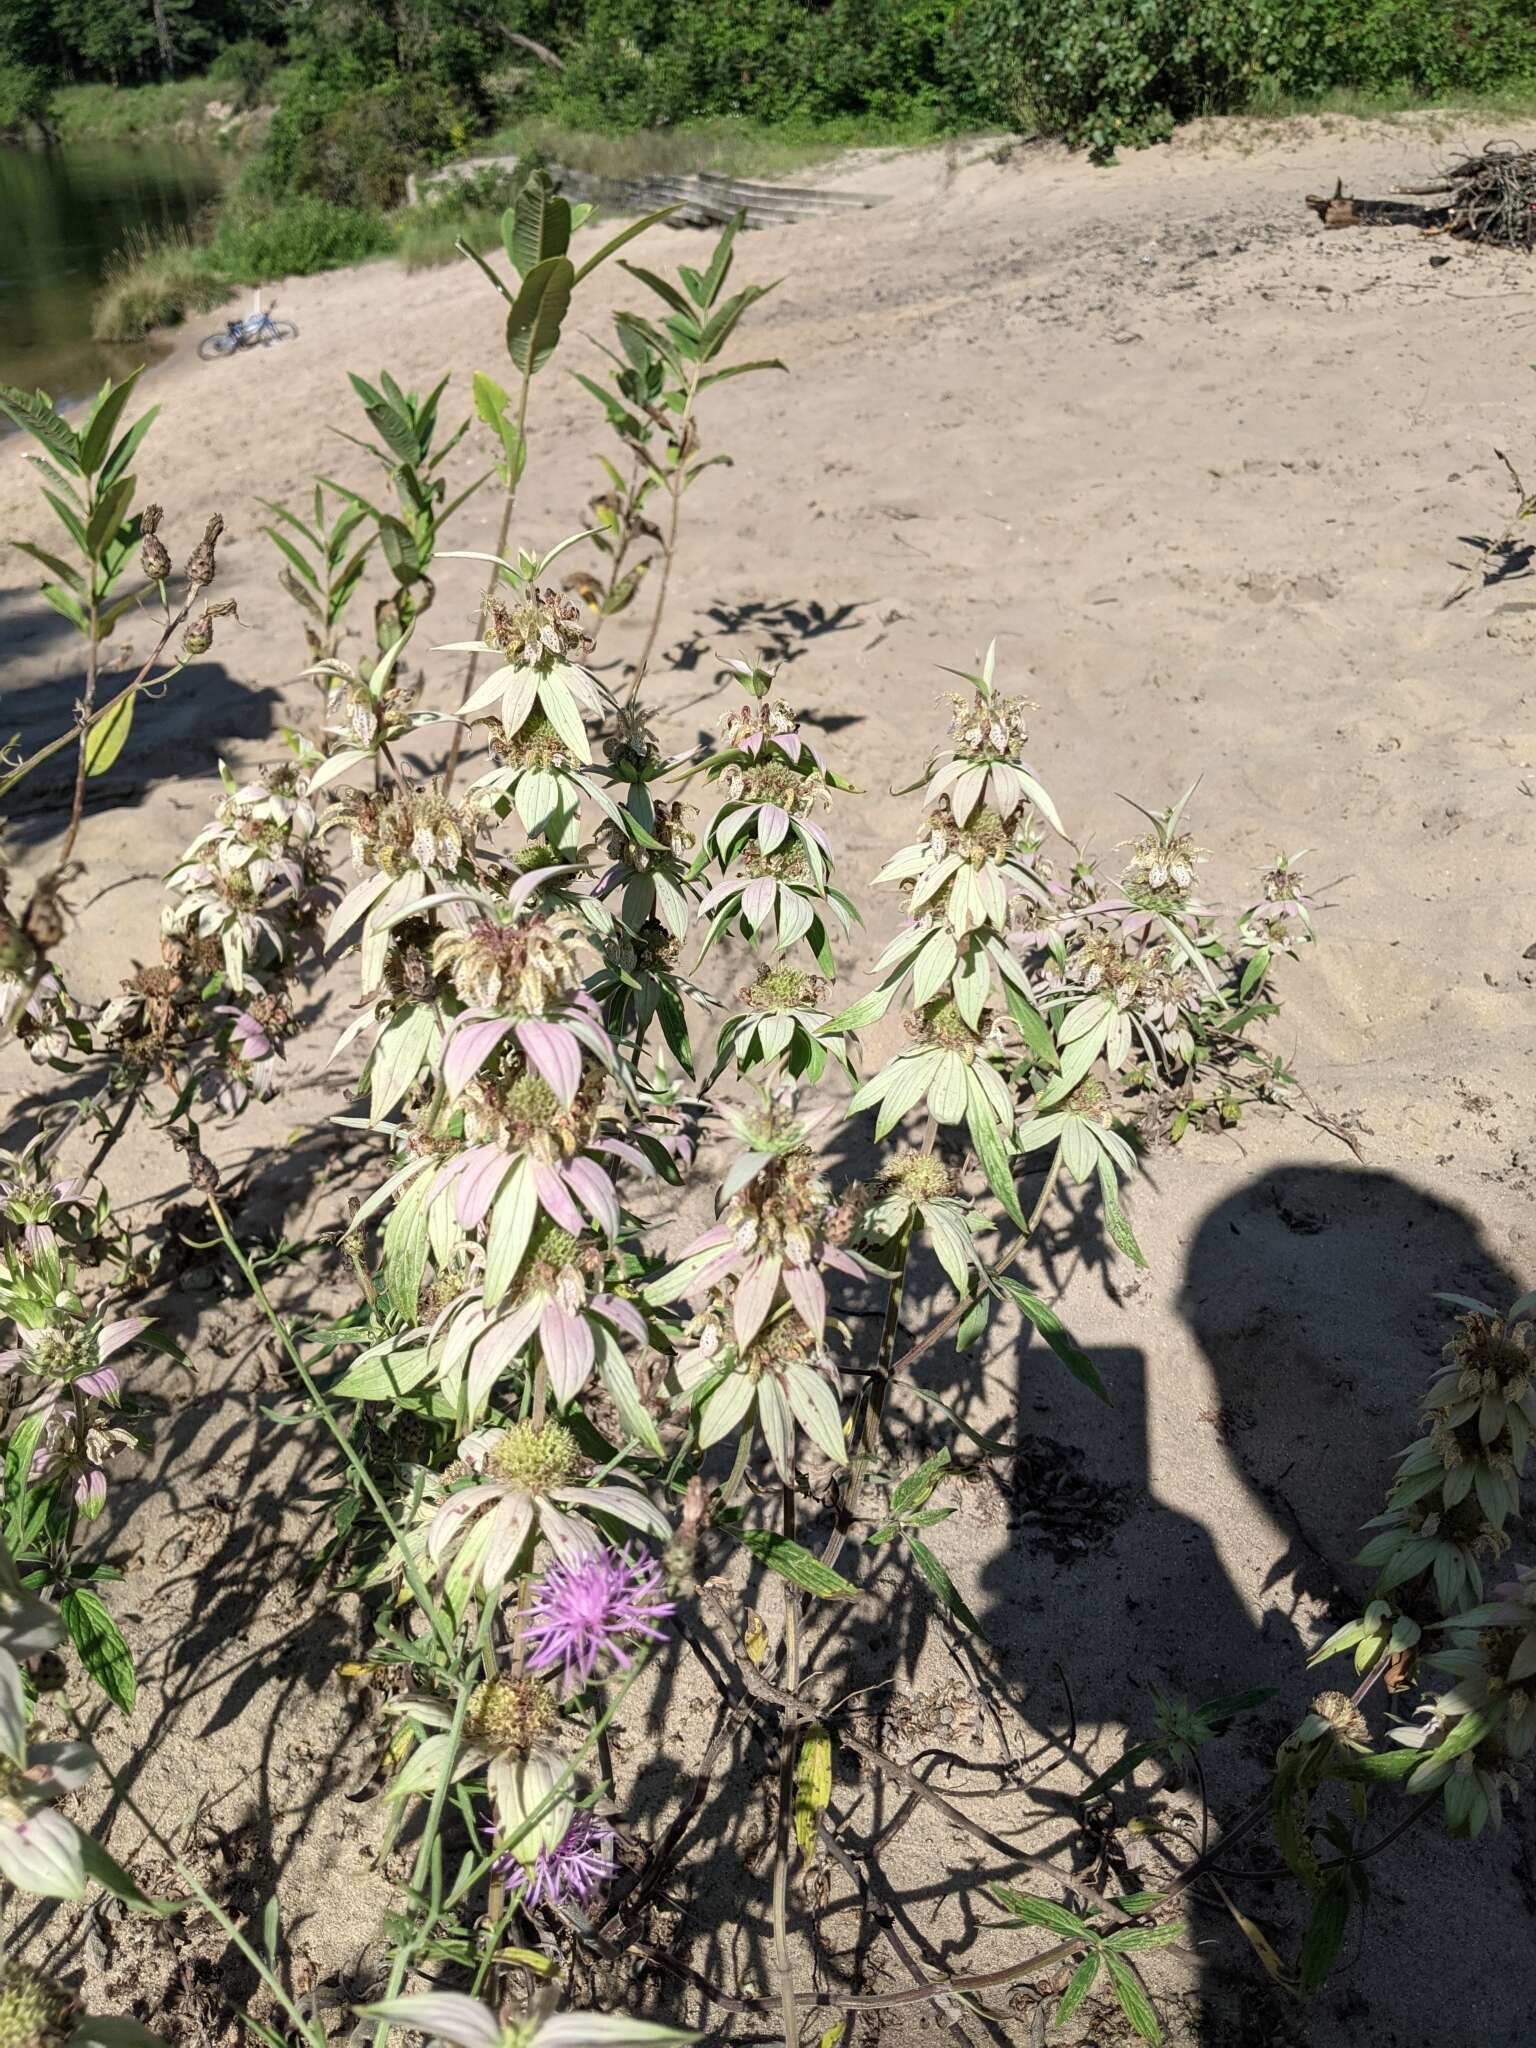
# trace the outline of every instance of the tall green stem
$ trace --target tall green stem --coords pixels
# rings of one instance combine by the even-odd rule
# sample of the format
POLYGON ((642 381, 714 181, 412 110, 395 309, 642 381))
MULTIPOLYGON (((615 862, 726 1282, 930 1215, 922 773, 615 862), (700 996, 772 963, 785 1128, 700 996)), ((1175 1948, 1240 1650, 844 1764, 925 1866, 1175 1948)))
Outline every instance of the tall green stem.
MULTIPOLYGON (((510 474, 505 495, 499 531, 494 552, 498 560, 505 557, 517 492, 526 459, 525 427, 531 382, 533 358, 531 354, 521 383, 516 421, 516 442, 521 458, 510 474)), ((456 723, 444 770, 443 785, 445 793, 451 790, 461 756, 465 727, 456 723)), ((476 649, 468 658, 460 694, 460 710, 473 693, 481 654, 476 649)), ((499 571, 494 565, 482 596, 479 615, 481 638, 499 582, 499 571)))
POLYGON ((637 700, 657 642, 666 605, 676 547, 682 490, 685 486, 693 406, 697 393, 697 380, 702 365, 693 365, 689 374, 684 405, 678 425, 678 456, 667 482, 670 499, 668 530, 664 546, 664 556, 656 603, 628 693, 631 705, 637 700))
POLYGON ((236 1263, 278 1339, 312 1403, 348 1463, 373 1502, 401 1556, 405 1579, 450 1662, 456 1654, 455 1633, 422 1579, 403 1532, 377 1484, 306 1365, 287 1324, 272 1305, 255 1270, 241 1248, 215 1192, 204 1189, 204 1198, 225 1246, 236 1263))
MULTIPOLYGON (((798 1723, 796 1710, 786 1707, 781 1719, 779 1793, 772 1892, 773 1949, 779 1985, 786 2048, 798 2048, 800 2032, 788 1935, 788 1880, 798 1723)), ((787 1591, 784 1606, 784 1691, 795 1694, 800 1678, 800 1611, 798 1599, 787 1591)), ((793 1539, 795 1528, 795 1498, 792 1483, 784 1481, 781 1500, 781 1530, 786 1539, 793 1539)))

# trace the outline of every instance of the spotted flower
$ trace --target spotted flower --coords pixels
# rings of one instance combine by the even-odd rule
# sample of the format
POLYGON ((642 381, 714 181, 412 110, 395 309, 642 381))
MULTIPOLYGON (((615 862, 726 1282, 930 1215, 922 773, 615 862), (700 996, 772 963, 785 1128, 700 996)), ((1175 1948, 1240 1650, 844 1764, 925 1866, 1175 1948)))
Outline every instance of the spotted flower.
POLYGON ((500 1309, 483 1289, 461 1293, 441 1312, 428 1337, 429 1373, 459 1410, 473 1419, 482 1414, 492 1388, 535 1338, 548 1371, 551 1389, 562 1406, 576 1398, 598 1363, 611 1369, 620 1332, 640 1346, 647 1341, 645 1325, 634 1303, 605 1286, 606 1255, 601 1245, 541 1218, 533 1228, 525 1259, 510 1286, 508 1304, 500 1309))
POLYGON ((817 1168, 807 1141, 827 1112, 798 1116, 789 1097, 765 1095, 762 1107, 729 1121, 746 1148, 722 1186, 726 1205, 720 1220, 688 1245, 673 1268, 646 1289, 646 1299, 657 1306, 729 1286, 732 1294, 732 1331, 737 1345, 748 1345, 767 1320, 781 1286, 819 1345, 826 1329, 826 1293, 820 1270, 823 1266, 857 1280, 866 1269, 857 1256, 826 1236, 833 1207, 831 1192, 817 1168))
POLYGON ((106 1467, 121 1450, 137 1446, 135 1434, 110 1419, 121 1395, 120 1367, 112 1361, 149 1327, 149 1318, 129 1317, 109 1320, 87 1313, 72 1294, 62 1292, 49 1319, 37 1327, 18 1327, 16 1344, 0 1352, 0 1379, 15 1373, 25 1381, 14 1419, 43 1418, 30 1469, 33 1480, 68 1478, 75 1501, 87 1518, 98 1516, 106 1498, 106 1467))
POLYGON ((547 1421, 540 1429, 525 1420, 508 1428, 480 1430, 462 1439, 458 1448, 463 1477, 450 1486, 430 1480, 424 1491, 418 1526, 406 1534, 414 1554, 442 1573, 452 1593, 497 1597, 530 1539, 547 1541, 557 1558, 568 1560, 600 1551, 603 1540, 588 1518, 597 1515, 664 1541, 671 1531, 665 1516, 638 1488, 620 1477, 594 1484, 580 1478, 583 1462, 575 1437, 562 1423, 547 1421))
POLYGON ((546 1684, 535 1678, 497 1676, 478 1685, 466 1703, 456 1743, 451 1731, 456 1717, 453 1705, 433 1695, 405 1694, 388 1704, 387 1711, 434 1731, 417 1744, 389 1786, 392 1801, 430 1795, 441 1783, 446 1772, 449 1784, 482 1774, 502 1834, 518 1824, 533 1802, 526 1796, 534 1784, 547 1790, 564 1767, 553 1742, 559 1723, 558 1707, 546 1684))

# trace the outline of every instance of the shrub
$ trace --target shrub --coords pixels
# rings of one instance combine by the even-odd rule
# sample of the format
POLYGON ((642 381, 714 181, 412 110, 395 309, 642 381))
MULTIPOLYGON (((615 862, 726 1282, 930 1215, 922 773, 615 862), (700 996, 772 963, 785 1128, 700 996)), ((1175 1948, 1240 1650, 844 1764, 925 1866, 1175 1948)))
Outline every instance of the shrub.
POLYGON ((1164 140, 1178 122, 1285 96, 1314 97, 1337 87, 1373 91, 1405 88, 1426 96, 1481 90, 1511 77, 1536 74, 1536 16, 1523 0, 1259 0, 974 0, 961 17, 959 35, 975 66, 981 96, 1019 125, 1045 127, 1106 161, 1119 148, 1164 140))
POLYGON ((255 285, 289 276, 309 275, 359 262, 391 246, 388 224, 374 215, 306 199, 271 208, 240 206, 223 216, 211 242, 199 243, 183 228, 157 236, 141 232, 112 260, 93 312, 93 335, 100 341, 130 341, 223 304, 237 284, 255 285))
POLYGON ((388 210, 404 202, 409 172, 422 165, 448 161, 464 152, 476 129, 472 112, 451 88, 423 76, 397 76, 382 84, 353 87, 330 70, 304 66, 276 112, 251 176, 252 189, 268 197, 312 196, 338 206, 388 210))
POLYGON ((44 124, 47 118, 50 96, 47 78, 41 71, 23 64, 0 62, 0 135, 44 124))
POLYGON ((290 275, 308 275, 366 260, 389 246, 390 234, 386 223, 370 212, 326 203, 318 198, 298 198, 266 209, 238 205, 221 219, 209 253, 215 265, 234 280, 254 284, 290 275))
POLYGON ((746 113, 777 120, 792 112, 822 118, 854 113, 909 117, 923 107, 946 120, 976 111, 978 103, 967 68, 953 64, 950 33, 954 0, 836 0, 813 10, 797 0, 743 0, 726 10, 707 0, 588 0, 581 41, 567 53, 566 76, 548 96, 622 126, 645 126, 725 113, 746 113))
POLYGON ((225 47, 210 68, 209 79, 232 85, 237 106, 247 108, 258 105, 277 68, 277 53, 268 45, 253 38, 244 38, 225 47))

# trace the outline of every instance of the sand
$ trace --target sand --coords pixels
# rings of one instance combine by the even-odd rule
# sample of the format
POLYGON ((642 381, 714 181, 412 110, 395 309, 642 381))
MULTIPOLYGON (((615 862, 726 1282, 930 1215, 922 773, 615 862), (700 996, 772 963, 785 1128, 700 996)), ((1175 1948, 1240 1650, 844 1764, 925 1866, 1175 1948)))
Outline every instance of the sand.
MULTIPOLYGON (((1392 232, 1325 234, 1300 200, 1336 176, 1361 193, 1414 183, 1468 132, 1301 121, 1206 126, 1103 172, 1050 148, 862 158, 835 174, 884 200, 870 212, 751 235, 740 274, 785 281, 754 315, 753 347, 792 371, 722 385, 705 414, 706 450, 733 455, 691 497, 653 700, 667 740, 691 745, 727 702, 719 660, 764 649, 863 795, 837 814, 845 876, 871 914, 844 981, 851 992, 897 918, 865 885, 911 817, 905 784, 940 728, 938 665, 966 666, 995 635, 1003 673, 1038 702, 1036 759, 1063 811, 1108 849, 1135 829, 1118 791, 1156 807, 1202 777, 1193 812, 1210 896, 1235 903, 1273 852, 1301 850, 1329 902, 1322 945, 1286 976, 1277 1045, 1361 1156, 1302 1115, 1261 1117, 1155 1157, 1132 1205, 1151 1271, 1102 1262, 1092 1221, 1058 1208, 1035 1270, 1114 1391, 1106 1410, 1007 1325, 975 1360, 932 1354, 921 1382, 1023 1453, 954 1487, 937 1544, 991 1638, 1015 1708, 1000 1723, 1037 1788, 975 1809, 1034 1848, 1068 1838, 1067 1796, 1150 1722, 1153 1688, 1199 1699, 1253 1685, 1276 1690, 1211 1763, 1217 1820, 1240 1810, 1312 1689, 1302 1658, 1360 1593, 1356 1529, 1376 1509, 1446 1323, 1431 1289, 1509 1296, 1536 1277, 1531 1035, 1536 1008, 1536 591, 1525 552, 1451 609, 1444 602, 1511 508, 1497 448, 1536 472, 1536 270, 1392 232), (1040 1746, 1076 1724, 1075 1766, 1040 1746)), ((154 1449, 115 1494, 99 1542, 129 1573, 119 1601, 144 1677, 135 1719, 100 1736, 140 1803, 242 1912, 277 1885, 298 1983, 342 2004, 368 1989, 395 1864, 376 1866, 383 1811, 364 1795, 379 1729, 367 1695, 338 1672, 360 1640, 351 1604, 300 1579, 321 1523, 324 1446, 268 1419, 283 1380, 249 1301, 208 1253, 159 1306, 188 1346, 192 1373, 151 1375, 154 1449)), ((204 366, 189 333, 143 387, 164 410, 138 467, 181 550, 215 508, 228 520, 218 592, 241 604, 207 664, 146 713, 88 814, 64 967, 79 994, 99 999, 154 945, 162 875, 212 803, 216 758, 253 768, 312 702, 294 615, 275 587, 258 499, 296 497, 316 469, 364 480, 346 367, 417 384, 503 365, 497 299, 468 267, 407 276, 386 265, 282 287, 295 345, 204 366)), ((1497 1840, 1459 1847, 1425 1824, 1380 1860, 1372 1914, 1321 1999, 1304 2009, 1272 1992, 1230 1918, 1212 1908, 1147 1973, 1175 2042, 1513 2048, 1536 1996, 1536 1846, 1529 1797, 1497 1840)), ((954 1793, 994 1786, 999 1734, 927 1610, 886 1577, 828 1668, 858 1684, 899 1670, 882 1737, 911 1761, 935 1740, 961 1757, 934 1779, 954 1793)), ((232 1178, 249 1166, 245 1221, 302 1241, 336 1212, 326 1120, 342 1099, 323 1063, 347 1010, 341 982, 319 990, 282 1099, 211 1141, 232 1178)), ((707 1973, 767 1988, 761 1756, 716 1779, 668 1930, 707 1973)), ((1014 1953, 978 1890, 999 1859, 919 1813, 878 1857, 914 1951, 929 1966, 982 1967, 1014 1953)), ((632 286, 611 268, 584 291, 562 366, 538 382, 518 540, 543 545, 578 526, 596 471, 597 413, 570 378, 632 286)), ((145 1934, 99 1915, 88 1924, 91 1981, 180 2041, 222 2037, 216 1990, 246 1990, 212 1935, 145 1934)), ((35 742, 67 719, 75 650, 14 553, 0 558, 6 727, 35 742)), ((625 1717, 619 1777, 646 1830, 663 1818, 702 1742, 699 1716, 675 1712, 658 1751, 660 1706, 704 1698, 685 1658, 625 1717)), ((186 1191, 179 1156, 137 1132, 110 1163, 120 1210, 151 1229, 186 1191)), ((859 1958, 845 1880, 834 1872, 818 1984, 907 1982, 879 1939, 859 1958)), ((58 828, 60 779, 37 779, 13 813, 12 863, 40 872, 58 828)), ((968 2023, 976 2040, 1036 2042, 1044 2016, 1023 1988, 968 2023)), ((18 443, 0 443, 0 533, 39 531, 18 443)), ((899 1804, 842 1760, 834 1803, 856 1837, 899 1804)), ((430 639, 464 638, 473 613, 473 568, 445 564, 430 639)), ((940 2040, 945 2017, 901 2011, 863 2020, 850 2042, 940 2040)), ((1247 1882, 1236 1893, 1258 1922, 1294 1942, 1290 1891, 1247 1882)), ((1146 1773, 1128 1805, 1187 1832, 1198 1809, 1188 1790, 1155 1796, 1146 1773)), ((22 1131, 53 1084, 8 1056, 1 1073, 22 1131)), ((904 1462, 936 1442, 934 1413, 908 1395, 896 1422, 904 1462)), ((70 1914, 22 1917, 41 1954, 81 1955, 70 1914)), ((1125 2024, 1092 2000, 1068 2037, 1119 2042, 1125 2024)), ((497 512, 484 496, 459 521, 458 545, 489 546, 497 512)), ((773 2039, 773 2021, 703 2020, 708 2039, 773 2039)), ((708 237, 659 233, 652 261, 696 260, 708 237)), ((606 628, 598 662, 620 663, 639 629, 606 628)), ((1156 1868, 1155 1838, 1119 1836, 1141 1871, 1156 1868)), ((1275 1861, 1261 1834, 1233 1855, 1240 1870, 1275 1861)), ((117 1810, 112 1845, 135 1858, 138 1824, 117 1810)))

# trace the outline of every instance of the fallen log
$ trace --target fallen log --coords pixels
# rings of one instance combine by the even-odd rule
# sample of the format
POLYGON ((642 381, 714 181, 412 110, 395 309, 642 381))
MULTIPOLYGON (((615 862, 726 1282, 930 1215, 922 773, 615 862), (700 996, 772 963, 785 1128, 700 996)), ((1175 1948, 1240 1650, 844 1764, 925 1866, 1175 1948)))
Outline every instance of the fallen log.
POLYGON ((1396 200, 1378 200, 1344 195, 1340 179, 1332 196, 1308 195, 1305 202, 1329 230, 1377 225, 1418 227, 1422 230, 1437 228, 1442 230, 1450 219, 1450 206, 1427 207, 1396 200))
POLYGON ((1328 229, 1379 225, 1416 227, 1426 234, 1448 234, 1459 239, 1533 252, 1536 248, 1536 150, 1491 145, 1480 155, 1449 165, 1439 185, 1406 189, 1406 198, 1365 199, 1345 194, 1340 179, 1332 196, 1308 195, 1306 203, 1328 229), (1422 206, 1406 203, 1412 197, 1433 197, 1447 195, 1438 205, 1422 206))

